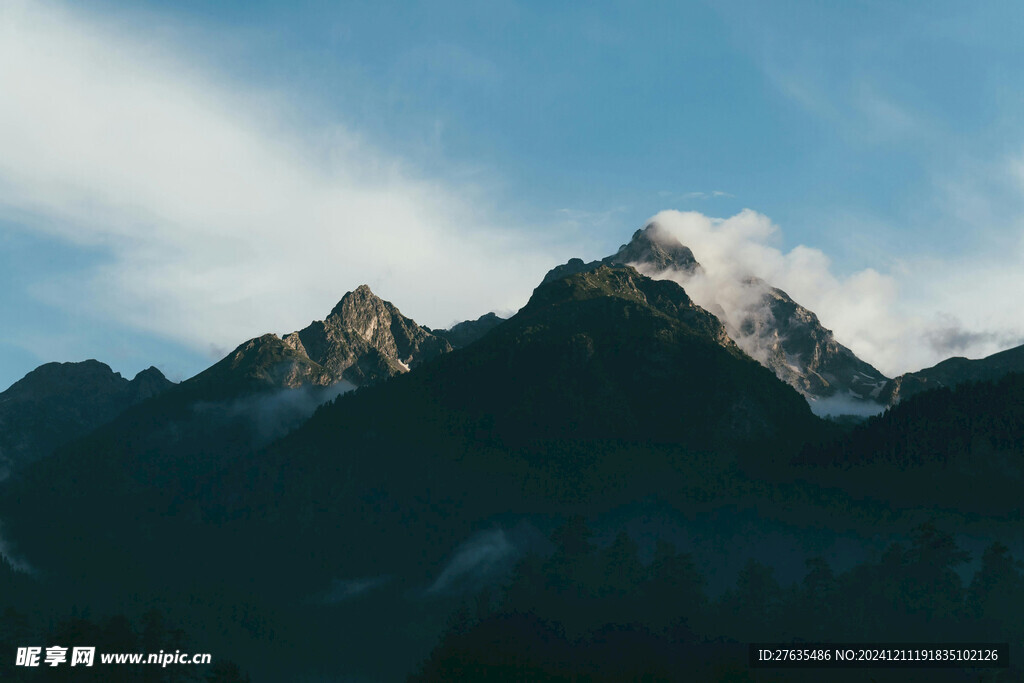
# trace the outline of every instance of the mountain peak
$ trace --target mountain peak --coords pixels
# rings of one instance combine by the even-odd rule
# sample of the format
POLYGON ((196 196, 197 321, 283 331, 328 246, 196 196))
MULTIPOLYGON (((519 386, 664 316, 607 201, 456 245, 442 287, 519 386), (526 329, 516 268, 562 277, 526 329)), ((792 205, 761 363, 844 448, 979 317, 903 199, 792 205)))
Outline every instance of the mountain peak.
POLYGON ((451 344, 405 316, 392 303, 377 296, 368 285, 364 284, 344 295, 325 320, 315 321, 305 328, 286 336, 284 342, 324 368, 331 381, 345 380, 357 385, 371 383, 405 372, 427 359, 452 350, 451 344))
POLYGON ((582 272, 593 270, 602 265, 629 265, 653 274, 671 270, 687 275, 694 275, 701 271, 701 266, 696 260, 691 250, 680 242, 673 234, 659 224, 652 223, 636 231, 629 242, 620 246, 619 250, 614 254, 598 261, 586 262, 578 258, 572 258, 567 262, 550 270, 543 279, 542 284, 582 272))
POLYGON ((129 382, 139 400, 151 397, 161 393, 174 385, 160 370, 153 366, 150 367, 138 372, 134 378, 129 382))
POLYGON ((344 380, 355 385, 371 384, 408 371, 426 359, 452 350, 451 344, 403 315, 394 305, 374 294, 368 285, 364 284, 344 295, 324 320, 315 320, 303 329, 281 336, 266 334, 243 343, 226 358, 195 378, 214 377, 219 384, 236 385, 234 391, 247 391, 307 385, 328 386, 344 380))
POLYGON ((696 260, 692 251, 684 245, 670 232, 660 224, 652 222, 634 233, 629 243, 622 245, 616 254, 603 260, 607 262, 640 266, 653 271, 662 271, 670 268, 692 274, 700 270, 700 265, 696 260))
POLYGON ((329 316, 340 316, 344 318, 346 314, 350 314, 353 310, 369 306, 376 306, 386 303, 372 291, 368 285, 362 284, 355 289, 345 294, 335 306, 332 310, 329 316))
POLYGON ((115 372, 106 364, 94 359, 90 359, 78 362, 52 362, 44 364, 31 371, 15 383, 4 393, 9 396, 20 395, 31 395, 35 396, 48 395, 54 396, 75 393, 85 387, 89 390, 102 391, 127 384, 126 380, 119 373, 115 372))

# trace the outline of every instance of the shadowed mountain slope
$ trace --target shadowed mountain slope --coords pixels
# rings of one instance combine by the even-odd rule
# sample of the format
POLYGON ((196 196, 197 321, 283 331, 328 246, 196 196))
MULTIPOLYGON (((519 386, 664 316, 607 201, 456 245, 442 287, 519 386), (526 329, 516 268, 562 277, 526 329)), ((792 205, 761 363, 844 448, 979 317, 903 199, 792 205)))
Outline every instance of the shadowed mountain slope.
POLYGON ((481 338, 505 320, 492 312, 486 314, 475 320, 464 321, 444 330, 432 330, 434 334, 447 340, 455 348, 460 348, 468 345, 481 338))
POLYGON ((76 363, 48 363, 34 370, 0 394, 0 478, 10 471, 47 455, 57 447, 83 435, 115 417, 129 407, 169 389, 174 385, 158 370, 152 367, 140 372, 130 382, 105 364, 95 360, 87 360, 76 363))

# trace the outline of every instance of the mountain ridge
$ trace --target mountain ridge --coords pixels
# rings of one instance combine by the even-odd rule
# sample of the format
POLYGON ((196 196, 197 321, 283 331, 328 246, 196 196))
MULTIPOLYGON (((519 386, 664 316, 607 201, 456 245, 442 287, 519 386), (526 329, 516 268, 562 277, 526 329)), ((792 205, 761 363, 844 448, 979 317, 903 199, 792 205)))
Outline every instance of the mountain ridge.
POLYGON ((489 312, 474 320, 467 320, 443 330, 431 330, 435 335, 445 338, 455 348, 460 348, 468 345, 481 338, 506 320, 493 312, 489 312))
POLYGON ((895 405, 905 398, 936 388, 952 388, 968 382, 986 381, 999 379, 1007 374, 1024 372, 1024 344, 995 353, 980 359, 970 359, 963 357, 954 357, 946 359, 935 365, 915 372, 905 373, 888 381, 881 390, 880 397, 888 405, 895 405))
POLYGON ((175 385, 153 366, 137 373, 130 381, 101 361, 90 359, 81 362, 53 362, 44 364, 31 371, 0 394, 0 478, 43 457, 58 447, 87 433, 114 418, 128 408, 166 391, 175 385))

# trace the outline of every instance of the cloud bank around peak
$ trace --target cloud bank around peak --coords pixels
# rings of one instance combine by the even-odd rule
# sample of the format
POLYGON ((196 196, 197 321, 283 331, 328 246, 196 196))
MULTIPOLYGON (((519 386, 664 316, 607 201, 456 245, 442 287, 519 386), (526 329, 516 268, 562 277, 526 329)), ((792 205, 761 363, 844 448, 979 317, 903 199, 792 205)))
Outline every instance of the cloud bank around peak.
POLYGON ((896 267, 887 272, 871 268, 837 275, 828 256, 820 250, 802 244, 785 251, 781 231, 767 216, 748 209, 728 218, 713 218, 697 212, 662 211, 650 220, 667 229, 694 252, 706 275, 687 284, 695 300, 707 307, 717 307, 726 313, 748 311, 754 302, 746 300, 757 294, 740 283, 748 277, 757 277, 787 292, 793 299, 816 313, 824 326, 833 331, 838 341, 888 376, 925 368, 953 355, 981 357, 1024 342, 1024 321, 1013 292, 1024 291, 1024 277, 1019 268, 1024 254, 1007 254, 1005 262, 939 262, 932 260, 898 260, 896 267))
POLYGON ((62 5, 13 1, 0 10, 0 229, 21 229, 101 254, 85 271, 51 273, 28 285, 28 294, 51 304, 83 307, 93 315, 201 347, 228 347, 268 329, 296 327, 325 314, 344 292, 364 282, 420 320, 436 326, 501 305, 516 308, 552 259, 525 237, 490 221, 474 187, 451 187, 417 177, 397 159, 368 144, 343 126, 311 127, 287 104, 287 96, 228 83, 186 59, 175 45, 149 41, 62 5))

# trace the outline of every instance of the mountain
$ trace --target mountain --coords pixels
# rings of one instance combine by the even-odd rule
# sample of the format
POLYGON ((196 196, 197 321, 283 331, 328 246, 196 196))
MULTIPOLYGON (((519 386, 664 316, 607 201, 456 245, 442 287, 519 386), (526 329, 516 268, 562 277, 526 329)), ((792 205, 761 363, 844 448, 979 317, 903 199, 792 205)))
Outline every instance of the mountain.
POLYGON ((614 255, 589 263, 574 259, 549 271, 544 282, 591 270, 605 263, 620 263, 634 266, 641 272, 656 279, 672 279, 700 296, 698 303, 721 319, 729 335, 741 349, 770 369, 781 379, 795 388, 812 402, 835 397, 871 403, 877 399, 887 378, 836 340, 832 332, 823 326, 814 313, 797 303, 785 292, 753 276, 730 284, 736 295, 727 298, 742 304, 729 304, 728 311, 709 286, 705 271, 692 252, 665 228, 655 222, 634 233, 630 242, 622 246, 614 255))
POLYGON ((485 497, 478 504, 500 506, 522 494, 521 487, 558 490, 554 497, 601 499, 601 492, 654 476, 657 466, 636 459, 635 444, 659 444, 682 453, 715 452, 726 458, 747 447, 765 453, 801 437, 817 424, 801 396, 736 347, 717 318, 695 304, 677 283, 649 279, 628 266, 605 266, 540 285, 524 308, 473 344, 394 380, 341 397, 258 459, 239 463, 247 470, 227 478, 246 482, 246 509, 266 509, 273 498, 277 514, 292 504, 308 512, 307 503, 281 498, 280 491, 297 491, 338 510, 338 519, 383 521, 388 509, 402 515, 404 534, 454 506, 467 512, 467 498, 485 497), (430 499, 438 502, 438 510, 421 509, 430 499), (372 500, 376 514, 360 507, 372 500))
POLYGON ((183 384, 186 389, 207 399, 235 396, 259 391, 307 386, 326 387, 344 381, 356 386, 374 383, 408 371, 424 361, 452 350, 452 344, 404 316, 393 304, 378 297, 365 284, 346 293, 326 318, 282 337, 268 334, 244 342, 218 363, 183 384))
POLYGON ((915 372, 905 374, 888 381, 880 392, 879 399, 889 405, 893 405, 909 397, 930 389, 946 387, 955 387, 964 383, 999 379, 1007 374, 1024 372, 1024 344, 989 356, 985 358, 973 360, 961 357, 947 359, 932 367, 915 372))
MULTIPOLYGON (((1018 504, 1021 473, 1019 462, 1024 444, 1024 373, 1010 371, 995 378, 959 381, 956 385, 939 386, 907 396, 883 414, 857 426, 850 434, 832 443, 806 450, 800 461, 846 465, 857 460, 864 462, 885 462, 902 467, 940 464, 956 476, 956 488, 963 488, 966 480, 987 472, 995 480, 1013 479, 1012 504, 1018 504), (992 475, 997 465, 1003 470, 992 475)), ((990 481, 986 486, 975 489, 991 492, 990 481)))
POLYGON ((691 275, 700 272, 701 268, 690 248, 683 245, 668 231, 658 223, 652 223, 644 228, 635 232, 629 242, 621 246, 615 254, 606 258, 605 262, 627 265, 639 263, 653 270, 671 269, 691 275))
MULTIPOLYGON (((278 419, 280 402, 320 387, 272 388, 316 376, 310 343, 303 353, 271 335, 248 342, 208 371, 126 412, 105 426, 43 458, 0 487, 0 508, 5 546, 36 567, 55 603, 139 611, 160 603, 206 630, 196 636, 215 643, 226 631, 254 662, 276 647, 276 663, 294 661, 292 643, 313 651, 336 653, 339 628, 358 637, 344 639, 344 659, 372 672, 389 665, 406 668, 433 643, 445 614, 425 618, 423 610, 446 610, 449 603, 417 598, 413 609, 424 624, 406 630, 407 603, 382 589, 383 608, 371 595, 328 605, 318 596, 380 585, 417 596, 442 572, 453 550, 500 515, 548 515, 582 509, 604 511, 646 496, 685 499, 694 481, 719 481, 704 468, 709 461, 726 469, 742 450, 768 461, 817 424, 803 399, 733 344, 718 319, 694 304, 678 284, 645 278, 630 267, 606 267, 539 286, 522 311, 456 353, 444 353, 390 379, 343 394, 276 442, 256 432, 278 419), (401 621, 401 644, 385 637, 401 621), (225 386, 254 392, 230 396, 225 386)), ((399 358, 415 363, 433 337, 411 331, 408 337, 420 345, 399 358)), ((361 340, 382 328, 375 313, 364 317, 361 340)), ((404 343, 400 322, 393 319, 385 331, 404 343)), ((367 680, 398 679, 399 673, 365 676, 367 680)), ((349 314, 342 305, 335 320, 349 314)))
MULTIPOLYGON (((81 429, 51 454, 20 473, 22 479, 3 502, 13 531, 15 517, 32 506, 16 491, 47 487, 55 498, 45 506, 60 518, 59 506, 66 508, 108 530, 123 524, 122 509, 160 510, 162 514, 149 518, 149 524, 159 525, 193 502, 208 480, 229 463, 244 458, 303 423, 319 405, 358 385, 367 386, 407 372, 428 360, 453 350, 449 342, 414 323, 364 285, 344 295, 328 316, 282 338, 270 333, 247 341, 203 372, 125 411, 97 429, 81 429)), ((33 555, 46 565, 55 546, 38 547, 33 555)), ((144 387, 149 373, 141 373, 135 383, 144 387)), ((75 548, 78 541, 69 538, 67 548, 75 548)))
MULTIPOLYGON (((406 576, 423 582, 453 548, 495 515, 551 514, 568 509, 606 510, 644 496, 684 498, 690 476, 701 478, 707 460, 725 468, 742 456, 767 463, 796 447, 819 426, 802 397, 732 343, 719 320, 694 303, 675 282, 651 280, 627 266, 602 267, 541 285, 524 308, 476 342, 390 380, 346 394, 319 409, 308 421, 265 449, 227 460, 219 470, 199 473, 183 484, 167 477, 131 484, 157 519, 108 517, 81 522, 89 527, 116 525, 112 538, 145 539, 137 527, 154 528, 171 512, 200 525, 161 533, 145 553, 165 572, 173 566, 166 549, 185 538, 205 549, 210 564, 247 560, 247 581, 271 591, 308 591, 340 577, 406 576), (282 585, 278 576, 284 571, 307 577, 303 586, 282 585), (275 547, 273 558, 255 552, 263 547, 275 547)), ((38 524, 55 525, 46 476, 19 497, 33 506, 11 515, 10 533, 56 563, 72 542, 38 545, 31 530, 38 524)), ((105 468, 125 466, 105 460, 79 477, 74 506, 86 520, 94 516, 92 497, 114 497, 105 468)), ((148 469, 146 459, 135 461, 127 470, 148 469)), ((82 533, 65 525, 61 535, 82 533)), ((173 564, 176 572, 195 571, 173 564)), ((67 502, 58 515, 69 515, 67 502)))
MULTIPOLYGON (((737 348, 716 317, 694 304, 677 283, 647 279, 630 267, 603 267, 539 286, 524 309, 466 348, 384 382, 342 396, 264 453, 245 429, 252 403, 203 404, 182 401, 200 386, 196 381, 140 407, 29 470, 0 507, 6 530, 28 554, 46 566, 61 566, 77 551, 74 567, 97 562, 97 575, 109 583, 110 561, 128 551, 112 547, 108 554, 83 550, 96 541, 89 529, 102 529, 110 540, 137 539, 136 558, 153 557, 161 571, 184 570, 167 554, 166 534, 186 533, 194 545, 209 532, 217 538, 203 547, 212 555, 242 542, 274 537, 289 547, 283 558, 329 556, 337 571, 369 571, 377 552, 391 552, 370 542, 379 533, 394 535, 396 548, 462 533, 480 516, 521 505, 525 490, 546 499, 600 501, 638 480, 659 482, 657 471, 673 472, 672 459, 703 451, 731 457, 741 448, 770 454, 817 424, 802 397, 737 348), (645 455, 639 444, 660 444, 676 453, 664 461, 645 455), (203 534, 187 525, 175 532, 165 529, 173 519, 205 525, 203 534), (37 537, 39 527, 60 528, 60 539, 37 537), (234 519, 231 533, 222 537, 218 526, 234 519), (459 509, 462 521, 437 521, 459 509), (365 558, 353 556, 350 547, 365 547, 365 558), (123 509, 146 511, 125 517, 123 509)), ((436 541, 433 553, 452 547, 436 541)))
POLYGON ((661 434, 685 441, 699 434, 712 441, 763 437, 776 430, 771 426, 774 407, 762 402, 761 392, 778 392, 780 405, 787 405, 783 386, 762 376, 760 369, 731 340, 719 320, 700 307, 675 282, 651 280, 630 267, 603 265, 540 285, 522 310, 464 351, 460 362, 454 359, 417 375, 421 390, 432 394, 435 379, 447 394, 436 399, 451 407, 454 402, 474 414, 487 413, 511 422, 502 430, 507 436, 528 434, 580 438, 602 434, 623 438, 649 439, 661 434))
POLYGON ((153 366, 140 372, 130 382, 105 364, 93 359, 75 363, 48 363, 32 371, 0 395, 0 479, 12 470, 43 457, 57 448, 109 421, 128 408, 146 399, 164 392, 174 385, 153 366))
MULTIPOLYGON (((31 563, 53 608, 43 616, 66 614, 69 603, 94 614, 135 613, 159 604, 190 626, 203 647, 243 661, 267 681, 342 672, 360 680, 397 680, 436 643, 446 622, 456 635, 468 631, 453 610, 491 587, 477 602, 485 614, 496 592, 514 610, 539 606, 552 631, 528 625, 525 638, 510 641, 508 628, 487 631, 475 643, 526 643, 521 652, 556 652, 564 673, 603 671, 627 654, 643 663, 653 661, 636 645, 651 641, 674 663, 681 643, 695 646, 661 678, 677 678, 704 655, 698 643, 754 642, 780 632, 854 642, 888 622, 893 633, 918 632, 928 622, 937 634, 963 617, 957 575, 932 571, 957 555, 941 535, 918 534, 909 551, 893 551, 910 520, 938 514, 954 532, 986 534, 986 520, 955 517, 970 505, 1002 519, 1017 539, 1021 387, 1019 379, 988 393, 967 388, 929 392, 894 408, 899 424, 875 421, 856 433, 814 418, 803 396, 735 344, 722 321, 700 306, 675 281, 650 279, 629 266, 600 264, 539 285, 524 308, 470 344, 328 402, 281 439, 270 442, 251 437, 282 398, 318 389, 325 367, 300 337, 301 350, 272 335, 251 340, 205 374, 130 409, 88 436, 33 464, 0 487, 5 553, 12 549, 31 563), (953 464, 930 479, 889 465, 909 444, 924 458, 941 445, 953 464), (837 551, 876 559, 834 575, 822 555, 837 551), (816 618, 837 594, 849 596, 829 629, 816 618), (250 393, 211 399, 217 386, 232 381, 250 393), (963 486, 964 472, 980 472, 979 487, 963 486), (582 645, 581 660, 562 658, 572 644, 582 645), (703 582, 691 565, 710 577, 706 602, 703 582), (950 597, 935 609, 932 595, 950 597)), ((1011 596, 1006 624, 1018 624, 1021 581, 1011 592, 992 582, 990 595, 1011 596)), ((362 307, 360 340, 382 329, 373 305, 362 307)), ((403 337, 430 344, 426 335, 396 334, 388 327, 396 352, 403 337)), ((434 680, 459 678, 445 668, 434 680)))
POLYGON ((468 345, 481 338, 505 320, 492 312, 486 314, 475 320, 464 321, 444 330, 433 330, 434 334, 445 339, 455 348, 460 348, 468 345))

